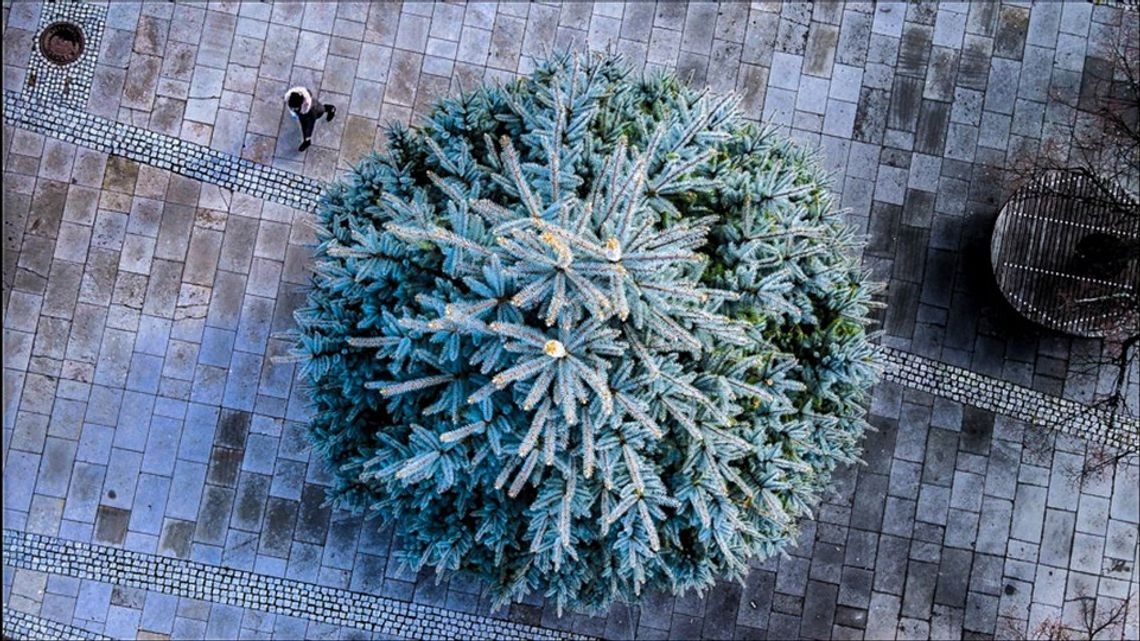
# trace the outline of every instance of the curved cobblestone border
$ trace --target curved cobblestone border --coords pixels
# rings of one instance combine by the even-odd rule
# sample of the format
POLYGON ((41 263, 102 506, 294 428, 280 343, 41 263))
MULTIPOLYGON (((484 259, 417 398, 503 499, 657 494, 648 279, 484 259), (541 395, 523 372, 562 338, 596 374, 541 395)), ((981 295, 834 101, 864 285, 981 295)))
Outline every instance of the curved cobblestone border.
POLYGON ((205 146, 87 113, 48 101, 35 99, 6 90, 4 94, 4 121, 9 124, 102 152, 123 157, 231 190, 303 210, 313 210, 325 185, 318 180, 220 152, 205 146))
POLYGON ((1102 444, 1130 451, 1140 451, 1140 419, 1128 416, 1110 416, 1107 412, 1095 409, 1077 402, 1045 394, 1032 389, 892 348, 883 348, 888 364, 885 379, 904 386, 1102 444))
POLYGON ((65 624, 35 616, 6 607, 3 607, 3 633, 6 638, 17 639, 40 639, 63 640, 80 639, 94 641, 104 641, 110 638, 71 625, 65 624))
POLYGON ((68 576, 308 619, 314 621, 414 639, 492 638, 501 639, 586 639, 590 638, 512 622, 375 596, 368 594, 168 557, 138 553, 120 549, 5 529, 3 533, 4 563, 12 567, 68 576))

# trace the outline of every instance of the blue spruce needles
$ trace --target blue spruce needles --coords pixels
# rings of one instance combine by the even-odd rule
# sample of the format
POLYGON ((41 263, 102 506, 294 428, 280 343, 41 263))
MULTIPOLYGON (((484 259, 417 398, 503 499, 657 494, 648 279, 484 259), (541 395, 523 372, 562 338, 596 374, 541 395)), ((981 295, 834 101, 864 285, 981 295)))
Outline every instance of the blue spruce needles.
POLYGON ((301 332, 295 352, 313 392, 313 443, 337 470, 332 495, 343 506, 373 510, 395 527, 404 559, 414 568, 473 572, 489 581, 501 603, 538 590, 561 606, 597 610, 651 588, 704 589, 720 576, 746 574, 750 557, 773 555, 792 539, 837 464, 855 460, 864 426, 861 403, 880 366, 866 329, 872 290, 857 266, 857 240, 838 220, 825 177, 809 154, 766 130, 742 123, 734 99, 693 91, 669 76, 634 81, 617 59, 561 56, 542 64, 530 77, 441 101, 419 129, 392 128, 386 153, 367 158, 321 203, 314 282, 306 305, 295 314, 301 332))

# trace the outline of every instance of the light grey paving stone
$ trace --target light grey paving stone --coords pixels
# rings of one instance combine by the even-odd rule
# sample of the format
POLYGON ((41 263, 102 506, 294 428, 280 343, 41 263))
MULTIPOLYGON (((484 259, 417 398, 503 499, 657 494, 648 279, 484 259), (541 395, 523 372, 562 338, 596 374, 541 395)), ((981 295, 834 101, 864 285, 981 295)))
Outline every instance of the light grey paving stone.
POLYGON ((1073 470, 1079 470, 1083 464, 1082 457, 1062 451, 1055 451, 1053 457, 1049 482, 1049 491, 1047 503, 1049 507, 1059 508, 1067 510, 1075 510, 1079 499, 1079 487, 1072 477, 1073 470))
POLYGON ((1069 567, 1074 571, 1092 574, 1101 573, 1103 565, 1103 556, 1105 545, 1105 538, 1097 535, 1078 532, 1073 535, 1072 556, 1069 567))
POLYGON ((875 8, 874 16, 871 29, 873 33, 896 38, 901 37, 906 13, 906 4, 899 2, 880 3, 875 8))
POLYGON ((277 453, 279 438, 261 434, 253 434, 248 437, 245 450, 246 454, 242 464, 242 469, 248 472, 269 475, 273 473, 274 465, 274 458, 277 453))
POLYGON ((770 86, 766 92, 762 119, 777 125, 791 125, 795 109, 796 95, 794 91, 770 86))
POLYGON ((973 473, 958 471, 954 473, 953 494, 951 501, 952 507, 972 511, 978 511, 982 510, 984 477, 973 473))
POLYGON ((992 62, 984 102, 985 110, 1008 114, 1012 113, 1021 67, 1019 62, 995 57, 992 62))
POLYGON ((202 463, 179 459, 175 462, 171 485, 176 490, 169 495, 164 512, 166 517, 190 521, 196 519, 199 505, 207 473, 207 466, 202 463))
POLYGON ((13 370, 27 370, 31 356, 34 334, 5 329, 4 342, 5 365, 13 370))
POLYGON ((296 501, 300 500, 306 469, 306 463, 281 459, 276 462, 270 492, 271 496, 289 499, 296 501))
POLYGON ((126 385, 127 390, 141 393, 154 394, 158 392, 160 374, 162 370, 163 360, 161 356, 157 356, 136 352, 132 357, 126 385))
POLYGON ((1068 574, 1066 570, 1043 565, 1039 565, 1033 585, 1032 600, 1034 602, 1060 607, 1064 605, 1065 592, 1068 574))
POLYGON ((140 318, 139 327, 134 346, 137 353, 161 357, 166 354, 166 343, 169 339, 172 325, 172 320, 144 314, 140 318))
POLYGON ((108 584, 82 579, 80 583, 75 612, 75 620, 78 625, 82 625, 82 622, 106 622, 107 609, 110 605, 112 586, 108 584))
POLYGON ((172 339, 168 344, 166 356, 163 363, 162 376, 183 381, 192 381, 195 373, 195 367, 199 347, 197 343, 172 339))
POLYGON ((918 504, 916 518, 922 522, 945 525, 951 497, 951 492, 949 488, 928 484, 922 484, 918 499, 918 504))
POLYGON ((265 349, 273 313, 274 303, 272 299, 251 295, 246 295, 242 303, 239 321, 234 342, 234 349, 242 352, 263 353, 265 349))
POLYGON ((158 633, 169 634, 173 629, 177 609, 178 597, 154 591, 147 591, 139 625, 141 629, 158 633))
POLYGON ((164 396, 160 396, 156 399, 154 412, 156 416, 161 416, 181 420, 185 419, 188 407, 188 403, 184 400, 164 396))
POLYGON ((1140 492, 1137 488, 1137 481, 1140 474, 1135 464, 1118 466, 1114 477, 1113 491, 1110 509, 1111 518, 1135 524, 1140 520, 1140 492))
MULTIPOLYGON (((1004 565, 1003 576, 1016 578, 1025 581, 1030 582, 1034 581, 1038 568, 1048 566, 1039 566, 1036 562, 1032 562, 1015 558, 1014 559, 1012 554, 1004 560, 1004 565)), ((1010 548, 1012 550, 1025 544, 1018 542, 1011 542, 1010 548)))
POLYGON ((686 51, 707 54, 711 47, 716 24, 718 11, 716 6, 707 4, 690 4, 686 13, 681 44, 682 51, 686 51))
MULTIPOLYGON (((1010 126, 1010 133, 1018 136, 1035 137, 1041 135, 1043 119, 1047 108, 1046 104, 1021 98, 1019 98, 1016 103, 1014 112, 1010 126)), ((1050 103, 1051 106, 1057 103, 1050 103)))
POLYGON ((1016 490, 1017 478, 1017 463, 1021 457, 1021 449, 1020 444, 999 440, 994 440, 990 456, 990 464, 987 469, 985 484, 985 494, 991 496, 1012 499, 1016 490))
POLYGON ((829 80, 807 76, 801 76, 797 94, 796 109, 816 114, 824 114, 827 107, 827 97, 829 86, 829 80))
POLYGON ((1015 540, 1010 540, 1007 550, 1008 557, 1012 560, 1022 561, 1028 564, 1036 563, 1039 558, 1041 545, 1036 543, 1031 543, 1015 540))
POLYGON ((777 88, 795 91, 799 88, 803 57, 776 51, 773 55, 769 75, 769 86, 777 88))
POLYGON ((1130 528, 1125 522, 1110 519, 1108 524, 1105 553, 1106 558, 1129 560, 1135 558, 1137 534, 1135 528, 1130 528))
MULTIPOLYGON (((958 123, 949 123, 947 133, 947 140, 945 146, 945 158, 967 162, 974 161, 976 148, 979 143, 980 130, 972 126, 958 123)), ((983 124, 987 123, 985 116, 983 116, 983 124)), ((989 133, 993 136, 998 136, 998 133, 989 133)))
POLYGON ((994 555, 975 554, 970 576, 969 586, 970 592, 994 595, 999 595, 1002 589, 1003 567, 1003 557, 994 555))
POLYGON ((141 616, 141 610, 133 608, 122 607, 114 605, 108 607, 105 633, 114 638, 128 638, 136 634, 141 616))
POLYGON ((215 276, 223 235, 219 232, 198 227, 194 229, 191 235, 188 249, 187 260, 183 274, 183 281, 195 284, 208 285, 214 284, 215 276))
POLYGON ((878 592, 884 592, 898 595, 902 595, 906 574, 907 558, 909 544, 907 540, 899 537, 885 535, 880 537, 876 558, 874 588, 878 592))
POLYGON ((1025 484, 1018 484, 1014 503, 1014 509, 1011 536, 1024 541, 1037 542, 1041 541, 1041 530, 1044 520, 1046 489, 1025 484))
POLYGON ((218 367, 228 367, 231 359, 236 333, 235 331, 210 327, 206 327, 204 331, 201 346, 198 357, 200 363, 218 367))
MULTIPOLYGON (((157 476, 150 474, 142 474, 139 479, 131 513, 129 529, 134 532, 156 535, 161 533, 167 501, 171 491, 171 481, 169 477, 157 476)), ((175 488, 176 493, 181 488, 175 488)))
POLYGON ((254 570, 256 561, 257 538, 256 534, 235 529, 228 530, 226 541, 223 550, 222 562, 228 567, 249 571, 254 570))
POLYGON ((230 374, 227 378, 221 403, 224 407, 249 411, 253 411, 257 383, 263 358, 259 355, 243 352, 235 352, 231 363, 230 374))
POLYGON ((209 460, 210 450, 219 418, 219 408, 192 402, 188 407, 185 423, 186 428, 180 441, 178 454, 179 458, 204 463, 209 460))
POLYGON ((205 638, 236 638, 239 630, 242 610, 235 606, 215 604, 210 607, 210 614, 205 631, 205 638))
POLYGON ((947 517, 947 525, 944 542, 946 546, 968 549, 974 549, 976 542, 980 517, 978 513, 951 508, 947 517))
MULTIPOLYGON (((174 472, 175 460, 179 447, 179 442, 183 429, 182 421, 165 417, 151 417, 147 429, 147 439, 141 468, 145 472, 169 476, 174 472)), ((138 425, 147 425, 141 421, 138 425)))
MULTIPOLYGON (((24 412, 18 412, 14 422, 12 437, 5 440, 7 445, 26 452, 42 453, 44 444, 48 431, 49 417, 39 414, 24 412)), ((95 440, 97 435, 93 435, 88 439, 95 440)))
POLYGON ((1023 620, 1027 619, 1029 615, 1033 584, 1019 580, 1007 578, 999 604, 999 611, 1003 617, 1008 617, 1023 620))
POLYGON ((982 116, 980 128, 977 135, 978 146, 994 149, 1004 150, 1008 147, 1012 116, 986 111, 982 116))
POLYGON ((225 234, 222 240, 220 254, 218 258, 218 267, 224 270, 239 273, 248 273, 253 255, 257 236, 258 220, 236 216, 227 221, 225 234))
POLYGON ((1044 532, 1041 540, 1042 546, 1040 554, 1040 563, 1056 567, 1067 567, 1073 540, 1073 534, 1075 523, 1075 515, 1070 512, 1060 510, 1050 509, 1046 511, 1044 523, 1044 532))
POLYGON ((899 205, 903 204, 908 175, 907 170, 886 166, 880 166, 876 183, 875 199, 882 202, 899 205))
POLYGON ((1057 35, 1059 31, 1062 8, 1060 5, 1044 7, 1040 10, 1030 11, 1026 43, 1047 47, 1055 47, 1057 40, 1057 35))
POLYGON ((33 497, 29 512, 27 522, 22 526, 25 531, 54 536, 58 531, 61 522, 64 509, 64 499, 37 494, 33 497))
POLYGON ((1010 528, 1010 521, 1014 507, 1011 502, 1003 499, 986 497, 983 501, 977 540, 975 546, 977 551, 989 554, 1004 554, 1010 528))
POLYGON ((932 41, 935 46, 956 48, 961 46, 966 28, 968 14, 944 9, 940 9, 937 14, 932 41))

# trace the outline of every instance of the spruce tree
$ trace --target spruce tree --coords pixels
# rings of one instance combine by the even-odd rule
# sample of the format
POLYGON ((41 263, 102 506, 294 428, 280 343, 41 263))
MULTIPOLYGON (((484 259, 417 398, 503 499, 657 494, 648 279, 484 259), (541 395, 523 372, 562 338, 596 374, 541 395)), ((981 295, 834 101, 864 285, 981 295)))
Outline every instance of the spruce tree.
POLYGON ((827 178, 811 154, 765 128, 743 122, 735 99, 690 89, 669 74, 636 80, 617 58, 562 55, 541 63, 529 77, 440 100, 418 128, 390 127, 386 152, 365 158, 325 195, 319 208, 315 271, 307 304, 294 315, 300 329, 294 354, 312 391, 311 441, 336 472, 330 496, 340 506, 369 511, 395 526, 403 559, 413 568, 472 572, 489 582, 500 605, 537 589, 563 607, 595 611, 649 589, 703 589, 722 576, 742 577, 751 558, 772 555, 793 540, 837 464, 856 461, 864 425, 862 403, 880 368, 867 328, 872 288, 858 266, 858 239, 840 220, 827 178))

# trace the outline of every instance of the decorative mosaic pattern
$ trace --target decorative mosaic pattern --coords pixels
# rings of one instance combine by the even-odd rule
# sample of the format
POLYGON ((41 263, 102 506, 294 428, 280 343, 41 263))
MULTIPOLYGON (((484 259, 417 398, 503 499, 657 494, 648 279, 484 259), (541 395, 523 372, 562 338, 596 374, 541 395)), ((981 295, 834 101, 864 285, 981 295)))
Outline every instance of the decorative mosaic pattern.
POLYGON ((62 640, 68 640, 79 639, 97 641, 102 641, 108 638, 71 625, 45 619, 9 608, 3 607, 3 631, 5 638, 17 639, 62 640))
POLYGON ((1024 421, 1109 446, 1134 451, 1140 451, 1140 420, 1126 416, 1111 417, 1107 412, 1099 411, 1077 402, 1041 393, 1025 387, 895 349, 885 348, 888 364, 886 379, 907 387, 1024 421))
POLYGON ((217 151, 205 146, 90 114, 46 100, 32 99, 5 90, 4 95, 4 121, 12 125, 106 153, 120 156, 231 190, 303 210, 313 209, 323 188, 322 183, 313 179, 217 151))
POLYGON ((106 17, 107 7, 92 4, 69 1, 44 3, 25 82, 24 95, 53 102, 61 102, 68 106, 81 109, 85 107, 88 99, 106 17), (47 60, 39 49, 39 36, 46 27, 61 20, 81 26, 85 39, 83 54, 75 62, 62 66, 47 60))
POLYGON ((368 594, 173 558, 146 554, 5 529, 2 536, 5 564, 13 567, 74 577, 264 611, 408 638, 421 639, 488 638, 507 639, 590 639, 537 627, 374 596, 368 594))

